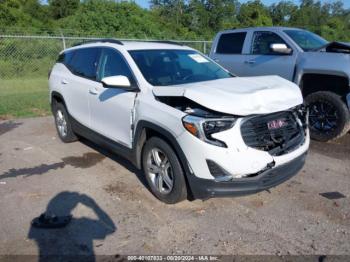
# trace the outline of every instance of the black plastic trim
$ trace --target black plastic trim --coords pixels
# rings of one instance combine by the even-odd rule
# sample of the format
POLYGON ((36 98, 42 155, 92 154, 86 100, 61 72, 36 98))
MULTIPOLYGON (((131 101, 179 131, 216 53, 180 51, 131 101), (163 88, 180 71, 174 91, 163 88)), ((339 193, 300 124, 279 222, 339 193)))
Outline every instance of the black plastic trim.
POLYGON ((114 153, 119 155, 127 159, 134 164, 135 164, 135 160, 134 156, 133 149, 127 147, 98 133, 83 125, 77 121, 74 117, 70 116, 69 115, 74 132, 83 137, 104 148, 109 150, 114 153))
POLYGON ((84 41, 76 44, 72 46, 78 46, 87 44, 96 43, 111 43, 121 45, 125 45, 119 40, 115 39, 111 39, 105 38, 107 39, 93 39, 88 41, 84 41))
POLYGON ((193 176, 188 176, 193 196, 198 199, 206 199, 214 197, 239 196, 256 193, 276 186, 291 178, 299 172, 304 165, 306 157, 306 152, 304 154, 293 160, 283 165, 267 170, 256 176, 247 178, 234 179, 226 182, 217 182, 213 180, 204 179, 193 176))

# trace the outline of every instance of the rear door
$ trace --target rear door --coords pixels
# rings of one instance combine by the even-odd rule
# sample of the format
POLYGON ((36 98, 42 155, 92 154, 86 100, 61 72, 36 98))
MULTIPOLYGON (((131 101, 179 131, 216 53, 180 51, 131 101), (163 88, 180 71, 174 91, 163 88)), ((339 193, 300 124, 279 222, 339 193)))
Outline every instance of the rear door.
POLYGON ((211 50, 211 58, 215 61, 234 74, 240 76, 244 74, 242 66, 245 60, 245 55, 242 54, 244 46, 246 40, 247 32, 231 32, 227 33, 223 33, 219 35, 216 41, 215 50, 211 50))
POLYGON ((283 54, 275 53, 270 50, 270 45, 278 43, 286 44, 289 48, 293 48, 290 44, 277 33, 269 31, 255 31, 252 36, 251 41, 250 50, 250 54, 246 55, 244 63, 242 66, 242 72, 241 76, 248 76, 271 75, 278 75, 293 82, 293 76, 295 67, 297 52, 293 51, 292 53, 287 55, 283 54))
POLYGON ((66 67, 69 69, 70 73, 68 72, 61 77, 60 82, 62 89, 61 89, 65 100, 67 108, 71 116, 73 116, 77 121, 85 126, 89 127, 90 125, 89 103, 88 98, 89 89, 93 87, 97 84, 96 79, 97 61, 99 54, 99 48, 80 48, 67 52, 71 52, 69 60, 66 63, 66 67))
POLYGON ((113 48, 103 47, 101 50, 97 75, 97 85, 89 91, 89 98, 91 117, 91 129, 106 137, 115 141, 127 147, 132 148, 131 137, 132 112, 136 95, 136 92, 127 91, 121 88, 107 88, 103 87, 101 80, 105 77, 121 75, 126 76, 132 84, 136 83, 135 79, 127 62, 119 51, 113 48))

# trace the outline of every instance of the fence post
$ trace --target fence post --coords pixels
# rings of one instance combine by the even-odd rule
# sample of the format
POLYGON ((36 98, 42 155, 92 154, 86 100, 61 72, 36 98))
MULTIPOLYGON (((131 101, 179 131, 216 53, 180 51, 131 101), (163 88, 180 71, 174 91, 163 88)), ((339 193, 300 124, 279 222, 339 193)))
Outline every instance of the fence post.
POLYGON ((63 49, 66 49, 66 44, 63 32, 62 31, 61 29, 60 31, 62 39, 63 49))
POLYGON ((207 49, 205 40, 203 43, 203 53, 206 54, 206 49, 207 49))

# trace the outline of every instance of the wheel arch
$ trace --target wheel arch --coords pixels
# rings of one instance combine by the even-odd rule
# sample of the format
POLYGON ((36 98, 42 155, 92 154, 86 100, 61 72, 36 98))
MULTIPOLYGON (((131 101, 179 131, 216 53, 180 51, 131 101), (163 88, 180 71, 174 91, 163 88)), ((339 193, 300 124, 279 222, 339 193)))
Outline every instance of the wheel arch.
POLYGON ((134 150, 135 164, 137 168, 142 169, 142 151, 145 144, 148 139, 154 136, 156 136, 162 139, 168 143, 174 151, 178 157, 185 174, 185 179, 188 192, 190 197, 192 194, 187 176, 192 174, 186 157, 180 146, 173 135, 167 130, 153 123, 143 120, 138 122, 136 127, 134 139, 134 150))
POLYGON ((51 94, 50 98, 51 104, 51 110, 53 107, 54 103, 62 103, 66 108, 68 110, 64 99, 62 95, 58 92, 56 91, 52 91, 51 94))
POLYGON ((343 75, 335 74, 313 73, 304 73, 300 79, 299 85, 304 97, 312 93, 320 91, 328 91, 333 92, 339 95, 343 98, 345 103, 346 97, 350 93, 349 77, 343 75))

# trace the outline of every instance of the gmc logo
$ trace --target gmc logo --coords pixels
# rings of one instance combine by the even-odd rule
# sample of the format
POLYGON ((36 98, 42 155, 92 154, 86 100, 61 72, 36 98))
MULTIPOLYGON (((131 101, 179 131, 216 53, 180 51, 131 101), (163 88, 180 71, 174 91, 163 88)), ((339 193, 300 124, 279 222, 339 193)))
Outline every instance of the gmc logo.
POLYGON ((279 129, 280 128, 286 125, 287 124, 285 120, 283 119, 279 119, 277 120, 273 120, 268 122, 267 125, 269 130, 279 129))

